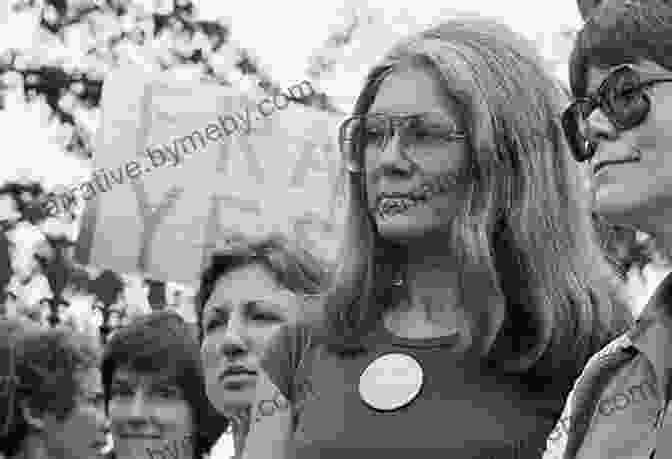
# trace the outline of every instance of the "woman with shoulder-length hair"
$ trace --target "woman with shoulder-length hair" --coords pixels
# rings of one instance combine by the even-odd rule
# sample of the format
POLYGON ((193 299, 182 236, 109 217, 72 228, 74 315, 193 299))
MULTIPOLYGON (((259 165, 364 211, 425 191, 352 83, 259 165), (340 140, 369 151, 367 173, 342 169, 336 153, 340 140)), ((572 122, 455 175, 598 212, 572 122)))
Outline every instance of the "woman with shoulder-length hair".
POLYGON ((226 428, 228 420, 218 414, 206 396, 204 375, 200 360, 198 340, 193 331, 177 312, 159 310, 136 318, 127 326, 119 328, 112 336, 106 346, 101 366, 106 408, 110 421, 116 459, 122 459, 178 457, 185 459, 199 458, 207 454, 216 440, 226 428))
MULTIPOLYGON (((198 319, 202 361, 205 370, 207 394, 214 406, 231 421, 234 455, 239 456, 242 452, 250 422, 244 414, 248 412, 253 401, 259 367, 259 360, 265 351, 271 338, 283 324, 320 317, 321 312, 318 302, 314 300, 329 286, 330 272, 324 262, 280 233, 271 233, 258 238, 239 235, 231 246, 214 252, 202 276, 196 299, 196 311, 198 319)), ((216 456, 225 447, 217 442, 211 455, 216 456)), ((231 436, 222 436, 223 443, 231 436)))
POLYGON ((245 458, 320 457, 371 457, 382 451, 385 457, 538 457, 572 383, 587 358, 614 333, 618 323, 603 286, 612 275, 595 241, 587 207, 585 179, 568 153, 557 116, 566 101, 559 87, 544 69, 530 44, 508 28, 489 19, 459 18, 442 23, 400 42, 369 74, 353 114, 341 125, 340 141, 349 171, 349 212, 343 253, 335 285, 326 298, 325 326, 301 325, 283 328, 265 358, 245 458))

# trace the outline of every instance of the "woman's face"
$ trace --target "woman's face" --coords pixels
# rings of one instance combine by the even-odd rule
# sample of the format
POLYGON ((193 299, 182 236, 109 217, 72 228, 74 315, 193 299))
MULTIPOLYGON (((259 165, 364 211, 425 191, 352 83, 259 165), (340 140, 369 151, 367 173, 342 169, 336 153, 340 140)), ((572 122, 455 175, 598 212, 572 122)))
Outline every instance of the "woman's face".
MULTIPOLYGON (((445 142, 426 141, 419 137, 414 146, 400 140, 399 134, 395 133, 383 149, 372 143, 365 148, 366 181, 369 210, 375 219, 380 235, 385 238, 402 241, 425 236, 432 232, 444 230, 455 215, 459 204, 463 199, 463 188, 453 182, 455 176, 460 174, 466 165, 469 147, 467 140, 456 140, 445 142), (408 153, 408 147, 416 149, 412 155, 408 153)), ((431 113, 441 127, 438 132, 465 131, 457 103, 445 94, 434 71, 427 69, 412 68, 388 75, 380 86, 369 113, 387 115, 431 113)))
MULTIPOLYGON (((611 223, 634 226, 650 233, 656 233, 655 221, 669 221, 669 210, 672 206, 672 83, 660 83, 645 90, 651 101, 651 109, 645 121, 631 130, 618 131, 600 109, 596 109, 588 118, 585 126, 591 139, 597 143, 597 151, 590 164, 594 167, 607 160, 615 163, 599 168, 593 180, 595 211, 605 216, 611 223)), ((592 68, 588 73, 588 94, 594 93, 611 71, 592 68)), ((650 61, 645 61, 634 67, 647 72, 652 72, 672 78, 672 71, 667 70, 650 61)), ((643 73, 641 78, 647 78, 643 73)))
POLYGON ((44 435, 45 445, 49 457, 67 459, 89 459, 97 456, 106 442, 105 432, 106 422, 104 411, 104 399, 100 372, 97 368, 79 371, 76 376, 81 391, 77 396, 75 406, 63 421, 54 415, 49 413, 44 417, 44 435))
POLYGON ((202 323, 204 335, 201 351, 206 380, 206 392, 212 404, 222 413, 226 415, 248 406, 252 402, 259 369, 259 359, 273 335, 283 323, 296 320, 298 309, 298 297, 279 285, 268 270, 262 264, 251 264, 228 273, 219 279, 212 294, 204 307, 202 323))
POLYGON ((165 457, 191 458, 193 454, 193 429, 194 423, 190 407, 181 389, 174 381, 174 377, 168 378, 156 373, 145 374, 122 368, 115 371, 111 385, 111 392, 108 408, 117 459, 127 459, 165 457))

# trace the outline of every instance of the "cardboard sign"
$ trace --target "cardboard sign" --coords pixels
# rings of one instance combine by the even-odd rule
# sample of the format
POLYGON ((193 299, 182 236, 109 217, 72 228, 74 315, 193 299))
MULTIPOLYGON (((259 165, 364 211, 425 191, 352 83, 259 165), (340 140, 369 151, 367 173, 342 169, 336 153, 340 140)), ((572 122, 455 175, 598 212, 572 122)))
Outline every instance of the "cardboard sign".
POLYGON ((222 245, 235 233, 256 233, 280 230, 319 244, 309 247, 327 258, 333 256, 337 243, 342 212, 341 177, 336 135, 340 116, 314 110, 278 97, 278 102, 260 104, 229 88, 207 83, 186 83, 131 67, 124 67, 111 73, 104 83, 102 97, 102 121, 96 138, 95 171, 92 180, 80 186, 82 197, 88 201, 76 253, 77 261, 121 272, 139 272, 157 280, 194 284, 211 251, 222 245))

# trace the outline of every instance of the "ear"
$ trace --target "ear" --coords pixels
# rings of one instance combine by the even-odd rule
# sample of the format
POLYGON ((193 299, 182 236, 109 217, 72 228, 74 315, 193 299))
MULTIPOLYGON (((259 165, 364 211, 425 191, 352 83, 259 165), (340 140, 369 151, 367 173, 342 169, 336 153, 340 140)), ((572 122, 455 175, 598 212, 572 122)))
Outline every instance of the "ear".
POLYGON ((586 21, 591 15, 594 9, 598 7, 604 0, 577 0, 578 7, 583 20, 586 21))
POLYGON ((21 411, 23 417, 25 421, 31 428, 35 430, 40 431, 44 430, 45 422, 43 416, 30 407, 27 400, 23 399, 19 401, 20 405, 21 411))

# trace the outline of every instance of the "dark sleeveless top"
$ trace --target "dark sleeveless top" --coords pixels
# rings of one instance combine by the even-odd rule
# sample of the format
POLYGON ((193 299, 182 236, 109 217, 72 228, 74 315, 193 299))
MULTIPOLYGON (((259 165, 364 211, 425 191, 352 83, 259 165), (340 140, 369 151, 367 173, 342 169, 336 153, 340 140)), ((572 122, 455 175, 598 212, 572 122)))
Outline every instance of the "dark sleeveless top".
POLYGON ((457 336, 422 339, 409 339, 395 336, 382 325, 367 340, 366 351, 353 356, 344 357, 327 351, 312 327, 300 324, 284 326, 274 340, 262 362, 263 367, 277 387, 295 408, 295 427, 290 457, 315 459, 329 458, 352 459, 381 457, 410 459, 449 458, 453 459, 496 458, 534 459, 541 457, 547 437, 561 413, 564 399, 571 387, 546 386, 532 390, 522 377, 503 374, 482 361, 456 351, 457 336), (362 372, 375 358, 388 353, 402 353, 413 357, 423 368, 424 384, 417 398, 410 404, 396 411, 380 411, 372 408, 362 401, 359 391, 359 380, 362 372))

